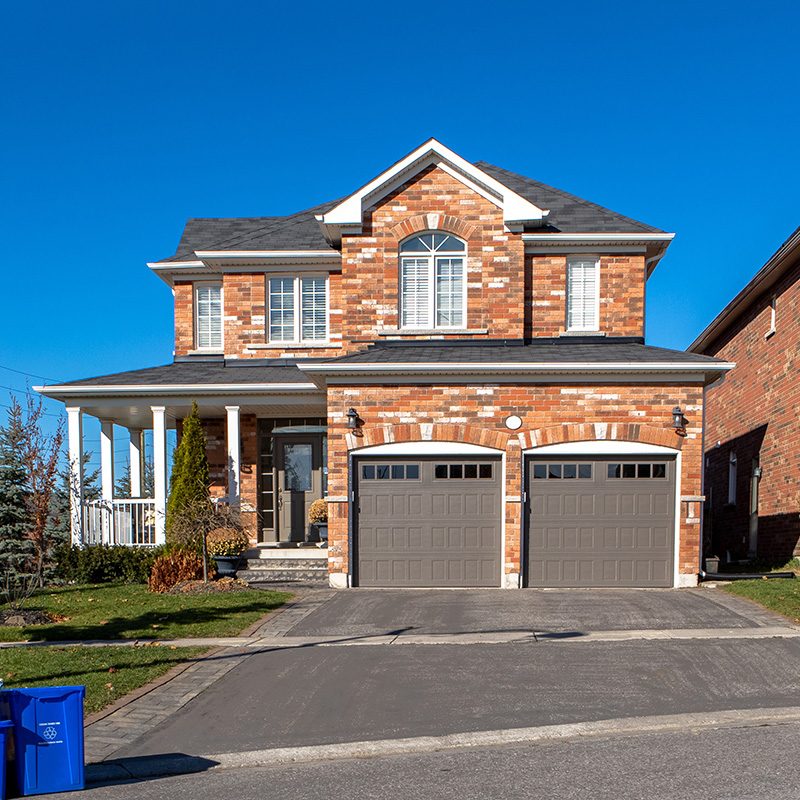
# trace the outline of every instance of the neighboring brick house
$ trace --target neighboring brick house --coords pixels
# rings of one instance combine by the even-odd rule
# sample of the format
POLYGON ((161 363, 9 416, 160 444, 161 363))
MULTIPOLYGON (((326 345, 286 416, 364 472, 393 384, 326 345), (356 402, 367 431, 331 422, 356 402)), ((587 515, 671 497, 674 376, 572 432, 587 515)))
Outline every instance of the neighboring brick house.
POLYGON ((708 387, 706 399, 706 486, 707 502, 704 534, 706 554, 732 560, 757 559, 780 565, 800 553, 800 390, 800 237, 799 227, 688 349, 692 352, 714 356, 736 363, 736 367, 722 381, 708 387))
POLYGON ((240 506, 250 522, 254 556, 287 558, 295 552, 325 558, 332 586, 682 586, 695 584, 699 572, 703 388, 731 366, 716 359, 644 345, 645 283, 673 236, 551 187, 485 163, 470 163, 431 139, 347 198, 284 217, 189 220, 175 256, 149 265, 175 292, 175 354, 173 364, 41 388, 68 405, 71 462, 80 463, 82 414, 102 419, 103 502, 84 505, 76 472, 73 530, 76 540, 162 541, 167 487, 165 433, 196 399, 207 427, 214 494, 240 506), (113 424, 130 428, 134 498, 139 494, 140 430, 153 427, 155 445, 155 499, 113 498, 113 424), (307 522, 308 504, 325 495, 329 507, 328 550, 307 546, 315 531, 307 522))

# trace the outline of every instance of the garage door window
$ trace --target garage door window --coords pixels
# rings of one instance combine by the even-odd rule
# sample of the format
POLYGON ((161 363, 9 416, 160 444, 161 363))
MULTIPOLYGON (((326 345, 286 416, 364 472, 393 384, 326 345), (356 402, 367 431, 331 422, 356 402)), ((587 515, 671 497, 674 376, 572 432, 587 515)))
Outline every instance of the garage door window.
POLYGON ((437 479, 492 479, 493 475, 493 464, 489 463, 451 463, 449 464, 436 464, 434 470, 434 477, 437 479))
POLYGON ((666 479, 667 476, 666 463, 609 463, 607 466, 607 475, 609 479, 666 479))
POLYGON ((420 476, 419 464, 413 464, 395 463, 393 464, 366 464, 362 466, 361 474, 362 480, 419 480, 420 476))
POLYGON ((533 467, 533 477, 537 480, 554 479, 558 480, 565 479, 591 480, 593 476, 593 464, 576 464, 572 463, 556 464, 535 463, 533 467))

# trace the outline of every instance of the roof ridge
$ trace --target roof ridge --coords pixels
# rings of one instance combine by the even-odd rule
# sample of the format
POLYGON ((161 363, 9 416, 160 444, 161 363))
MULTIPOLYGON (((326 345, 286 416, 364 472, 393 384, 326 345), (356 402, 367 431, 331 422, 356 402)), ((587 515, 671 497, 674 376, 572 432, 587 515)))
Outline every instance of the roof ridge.
POLYGON ((621 219, 652 232, 665 232, 664 230, 640 221, 602 205, 586 199, 565 190, 512 171, 486 161, 473 162, 476 167, 483 168, 488 167, 506 174, 551 191, 582 205, 612 214, 621 219))

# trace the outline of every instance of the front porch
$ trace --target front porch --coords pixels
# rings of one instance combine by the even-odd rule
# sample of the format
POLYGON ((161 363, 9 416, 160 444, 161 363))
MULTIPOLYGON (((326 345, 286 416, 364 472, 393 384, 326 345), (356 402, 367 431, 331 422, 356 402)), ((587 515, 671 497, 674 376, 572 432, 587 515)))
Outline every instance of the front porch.
POLYGON ((74 545, 101 544, 135 546, 157 546, 166 543, 166 514, 172 456, 167 438, 179 440, 182 421, 196 401, 206 435, 211 499, 240 508, 253 549, 309 546, 318 553, 316 529, 308 524, 308 505, 327 494, 327 416, 325 394, 308 380, 293 363, 249 360, 245 364, 209 358, 51 387, 38 387, 43 394, 64 401, 67 407, 71 508, 71 534, 74 545), (85 451, 84 423, 87 417, 99 419, 100 439, 99 497, 85 485, 85 451), (118 467, 127 460, 130 479, 123 493, 119 492, 118 467))

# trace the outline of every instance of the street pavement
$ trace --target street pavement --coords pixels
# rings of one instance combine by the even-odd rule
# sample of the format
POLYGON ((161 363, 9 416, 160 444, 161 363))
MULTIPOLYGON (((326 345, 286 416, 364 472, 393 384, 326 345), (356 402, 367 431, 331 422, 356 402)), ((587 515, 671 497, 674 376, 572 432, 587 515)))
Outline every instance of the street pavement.
POLYGON ((66 797, 96 800, 195 800, 198 796, 235 797, 239 800, 300 800, 342 796, 371 800, 403 800, 439 798, 557 798, 561 800, 582 800, 604 798, 647 800, 763 800, 796 800, 800 795, 800 760, 796 757, 800 740, 800 723, 766 726, 697 730, 655 734, 614 736, 502 747, 476 748, 377 758, 346 759, 302 765, 218 770, 203 773, 98 787, 66 797))

